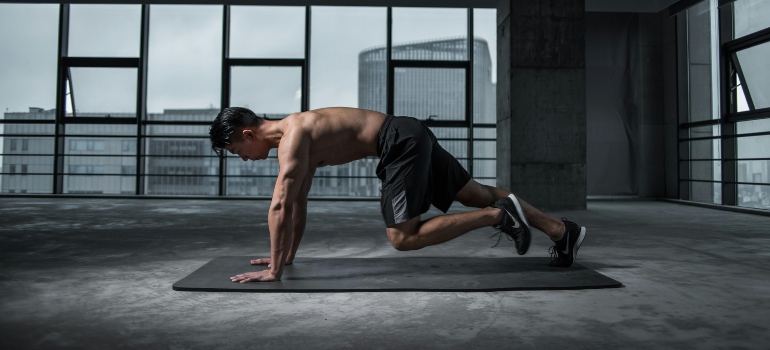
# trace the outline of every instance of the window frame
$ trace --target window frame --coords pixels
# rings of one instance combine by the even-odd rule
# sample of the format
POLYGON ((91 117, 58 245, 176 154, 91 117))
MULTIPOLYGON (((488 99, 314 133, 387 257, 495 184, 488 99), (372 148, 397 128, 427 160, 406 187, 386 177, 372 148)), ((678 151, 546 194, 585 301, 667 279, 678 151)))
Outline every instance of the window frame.
MULTIPOLYGON (((689 59, 687 52, 689 45, 686 34, 683 38, 683 30, 677 29, 677 65, 679 113, 678 132, 678 179, 680 199, 691 200, 690 183, 711 183, 721 185, 721 205, 739 206, 739 197, 738 185, 753 185, 770 186, 769 183, 738 181, 738 161, 763 160, 770 161, 770 157, 764 158, 738 158, 737 140, 745 137, 770 135, 770 131, 738 134, 736 124, 740 122, 763 119, 770 119, 770 108, 756 109, 751 98, 751 90, 743 90, 750 110, 741 112, 737 112, 737 79, 746 84, 740 63, 737 59, 737 52, 770 42, 770 27, 734 40, 734 31, 733 2, 719 1, 717 7, 719 22, 714 35, 718 35, 719 47, 711 50, 717 50, 717 61, 711 64, 717 66, 719 79, 711 84, 718 84, 719 96, 711 97, 719 99, 718 119, 690 122, 687 117, 689 113, 687 103, 681 103, 689 100, 689 84, 686 70, 689 59), (708 140, 720 140, 719 150, 722 157, 710 159, 697 159, 696 161, 712 160, 721 162, 721 180, 694 180, 689 168, 691 162, 689 141, 708 140), (716 126, 720 129, 717 135, 705 137, 693 137, 689 134, 691 129, 705 126, 716 126)), ((689 1, 686 7, 677 8, 677 28, 683 24, 687 28, 687 16, 680 12, 702 1, 689 1)))

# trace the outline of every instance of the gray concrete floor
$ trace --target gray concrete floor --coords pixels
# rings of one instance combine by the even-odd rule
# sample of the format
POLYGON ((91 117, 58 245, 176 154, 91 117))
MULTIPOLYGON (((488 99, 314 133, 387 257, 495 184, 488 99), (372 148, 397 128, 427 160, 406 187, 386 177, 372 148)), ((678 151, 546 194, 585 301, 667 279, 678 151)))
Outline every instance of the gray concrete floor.
MULTIPOLYGON (((372 293, 284 294, 175 292, 170 285, 215 257, 225 255, 267 256, 266 201, 6 198, 0 198, 0 349, 53 348, 198 348, 333 349, 492 348, 767 348, 770 343, 770 218, 660 202, 590 202, 586 211, 549 213, 557 217, 566 216, 588 227, 588 235, 579 255, 579 262, 625 284, 623 288, 591 290, 459 293, 402 292, 398 293, 372 293)), ((504 241, 493 249, 492 228, 475 231, 445 244, 413 252, 394 251, 385 236, 377 202, 333 202, 311 201, 307 233, 298 255, 306 257, 400 257, 419 256, 516 257, 513 242, 504 241)), ((549 239, 537 230, 528 256, 548 256, 549 239)), ((457 203, 452 212, 463 209, 457 203)))

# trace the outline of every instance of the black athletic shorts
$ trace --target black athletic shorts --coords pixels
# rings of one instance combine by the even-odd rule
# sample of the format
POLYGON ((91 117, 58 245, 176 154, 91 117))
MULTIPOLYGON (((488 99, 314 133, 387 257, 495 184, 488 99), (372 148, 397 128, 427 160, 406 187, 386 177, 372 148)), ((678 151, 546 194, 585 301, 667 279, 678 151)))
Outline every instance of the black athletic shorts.
POLYGON ((380 161, 376 170, 378 178, 382 181, 381 196, 381 208, 387 227, 407 221, 428 211, 431 204, 443 212, 448 210, 459 191, 471 180, 471 176, 454 157, 439 145, 434 134, 419 120, 409 117, 395 117, 388 114, 378 134, 378 154, 380 161))

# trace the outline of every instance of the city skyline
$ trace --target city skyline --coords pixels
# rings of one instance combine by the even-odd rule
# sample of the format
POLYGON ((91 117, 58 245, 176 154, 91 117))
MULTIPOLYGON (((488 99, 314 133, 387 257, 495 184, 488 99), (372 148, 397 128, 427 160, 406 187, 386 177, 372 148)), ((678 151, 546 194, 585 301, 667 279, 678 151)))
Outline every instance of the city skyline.
MULTIPOLYGON (((72 126, 80 129, 73 134, 65 136, 63 175, 64 193, 99 193, 132 194, 136 191, 137 153, 135 124, 121 125, 82 125, 68 124, 67 134, 72 126), (115 137, 101 138, 97 136, 101 131, 115 137)), ((219 162, 210 149, 206 126, 148 125, 142 159, 145 163, 143 194, 182 194, 217 195, 219 179, 219 162), (189 139, 167 139, 168 134, 175 137, 190 135, 189 139)), ((375 176, 376 159, 364 159, 345 165, 318 169, 311 195, 353 196, 378 196, 379 181, 375 176)), ((259 164, 239 162, 236 157, 230 157, 234 162, 227 162, 227 195, 248 195, 267 196, 271 195, 278 169, 277 160, 272 158, 259 164)), ((494 119, 494 85, 491 81, 490 53, 486 41, 478 38, 475 43, 478 47, 476 53, 483 74, 475 74, 474 86, 485 93, 477 96, 482 108, 480 115, 488 114, 487 118, 494 119)), ((220 112, 218 108, 185 109, 167 109, 162 113, 148 113, 147 119, 154 121, 210 121, 220 112)), ((34 167, 25 164, 22 173, 43 174, 34 192, 51 192, 53 184, 52 156, 41 156, 34 167)), ((54 120, 55 109, 30 108, 27 113, 5 113, 15 119, 36 118, 54 120)), ((447 42, 457 50, 467 50, 467 40, 462 39, 424 41, 426 49, 441 51, 447 42)), ((460 158, 460 162, 468 166, 467 141, 446 141, 445 148, 460 158)), ((4 174, 0 184, 3 192, 18 192, 26 184, 9 182, 15 175, 4 174)), ((2 162, 7 172, 18 174, 17 168, 24 160, 15 155, 5 157, 2 162)), ((357 89, 370 89, 374 85, 384 90, 384 80, 357 80, 357 89)), ((34 152, 44 154, 53 152, 53 136, 46 138, 47 143, 36 144, 34 152)), ((433 130, 439 138, 446 137, 455 138, 462 134, 461 128, 433 130)), ((417 92, 421 88, 419 79, 405 81, 397 85, 400 89, 417 92)), ((433 85, 438 95, 442 94, 442 87, 452 84, 441 84, 450 76, 440 75, 431 79, 439 83, 433 85)), ((11 134, 24 135, 29 125, 14 125, 11 134)), ((17 144, 19 137, 6 138, 1 147, 17 144)), ((487 161, 484 173, 494 175, 494 164, 487 161)), ((412 110, 415 116, 438 113, 430 110, 412 110)), ((383 94, 374 105, 385 106, 383 94)), ((280 119, 287 114, 266 115, 272 119, 280 119)), ((81 119, 104 114, 80 114, 81 119)), ((356 57, 363 57, 369 51, 362 51, 356 57)), ((403 46, 394 46, 395 51, 400 52, 403 46)), ((409 55, 409 50, 405 59, 416 58, 409 55)), ((463 80, 460 84, 464 90, 465 84, 463 80)), ((415 47, 413 43, 403 47, 415 47)))

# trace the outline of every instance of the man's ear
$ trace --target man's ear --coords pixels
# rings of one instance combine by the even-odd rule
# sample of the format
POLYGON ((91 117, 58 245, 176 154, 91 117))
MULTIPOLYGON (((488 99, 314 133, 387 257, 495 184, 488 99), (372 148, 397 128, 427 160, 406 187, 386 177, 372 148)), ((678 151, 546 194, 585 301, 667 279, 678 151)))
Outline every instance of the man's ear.
POLYGON ((257 137, 256 136, 252 130, 248 129, 244 129, 242 132, 242 135, 244 139, 253 140, 257 137))

